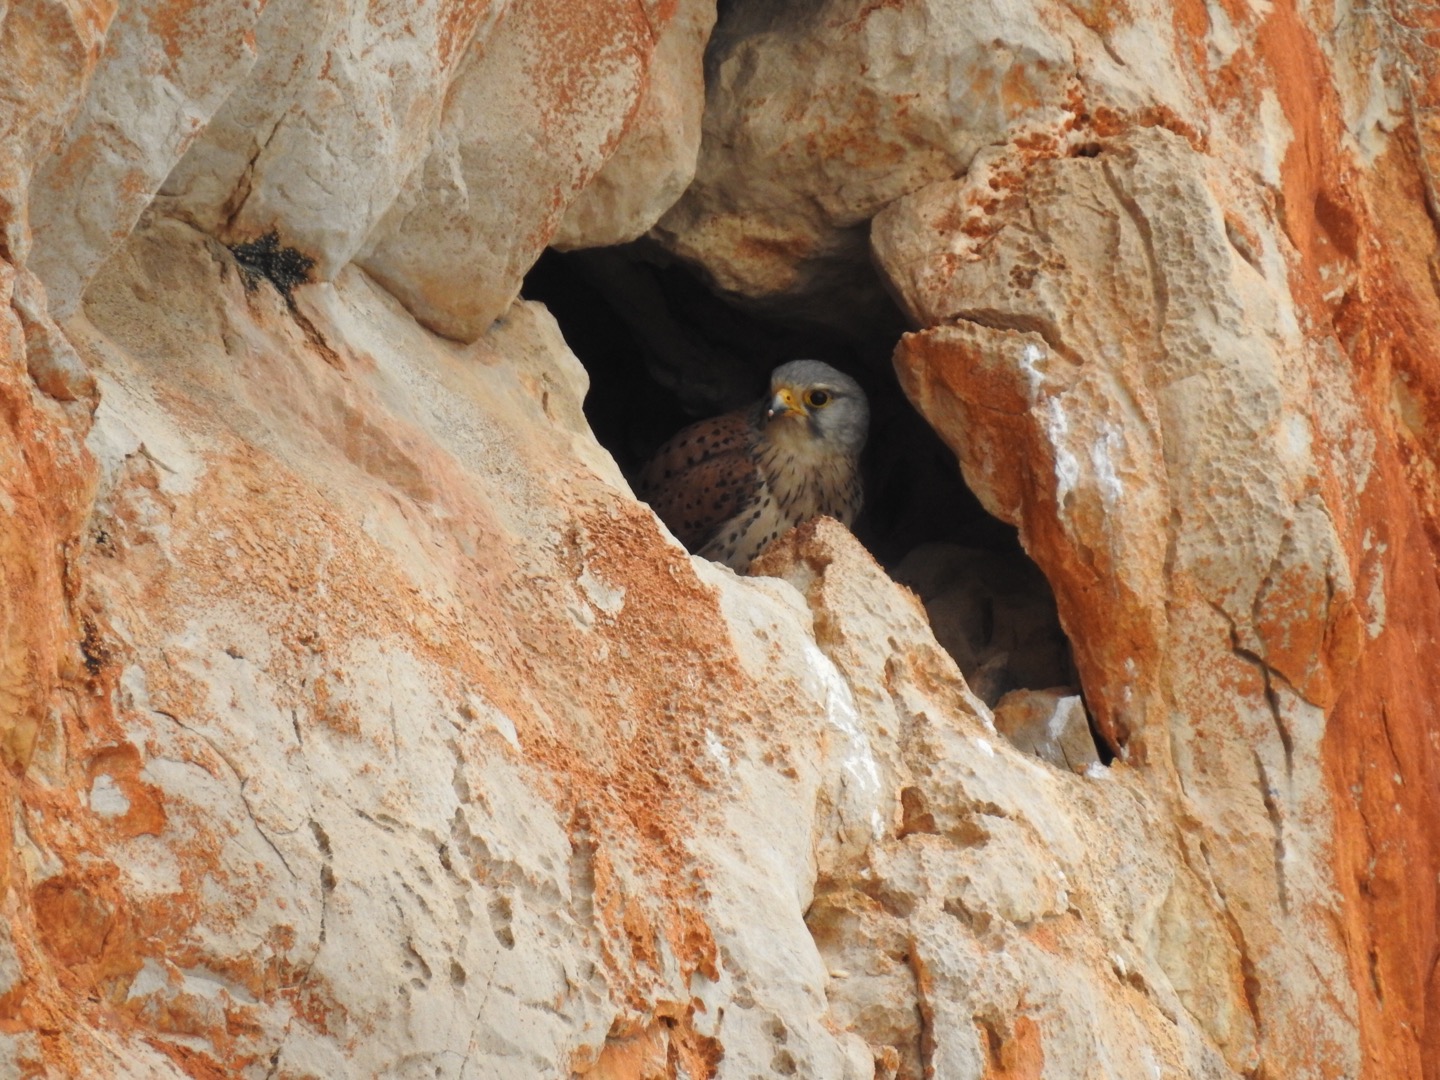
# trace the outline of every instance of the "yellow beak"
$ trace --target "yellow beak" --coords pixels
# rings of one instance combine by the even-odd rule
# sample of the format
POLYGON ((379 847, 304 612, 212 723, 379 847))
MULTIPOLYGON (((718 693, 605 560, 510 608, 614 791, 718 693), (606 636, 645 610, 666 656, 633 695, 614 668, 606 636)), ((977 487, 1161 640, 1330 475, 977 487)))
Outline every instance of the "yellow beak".
POLYGON ((803 415, 805 411, 792 390, 787 387, 783 387, 774 393, 766 413, 767 419, 772 419, 777 416, 792 413, 803 415))

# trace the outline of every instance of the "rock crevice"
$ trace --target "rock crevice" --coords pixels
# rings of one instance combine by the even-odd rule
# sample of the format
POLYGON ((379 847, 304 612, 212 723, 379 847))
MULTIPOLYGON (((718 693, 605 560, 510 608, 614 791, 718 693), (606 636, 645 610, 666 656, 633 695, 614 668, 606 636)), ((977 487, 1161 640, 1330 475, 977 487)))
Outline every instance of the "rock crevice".
POLYGON ((0 1074, 26 1076, 743 1078, 1440 1077, 1438 670, 1436 237, 1424 43, 1371 13, 1273 7, 818 0, 782 8, 753 0, 457 0, 432 6, 37 1, 0 19, 0 93, 14 114, 0 138, 0 851, 0 1074), (821 519, 778 539, 744 577, 686 554, 626 485, 626 471, 687 415, 733 407, 772 363, 813 347, 875 390, 873 515, 855 534, 821 519), (945 449, 1003 533, 961 496, 945 449))

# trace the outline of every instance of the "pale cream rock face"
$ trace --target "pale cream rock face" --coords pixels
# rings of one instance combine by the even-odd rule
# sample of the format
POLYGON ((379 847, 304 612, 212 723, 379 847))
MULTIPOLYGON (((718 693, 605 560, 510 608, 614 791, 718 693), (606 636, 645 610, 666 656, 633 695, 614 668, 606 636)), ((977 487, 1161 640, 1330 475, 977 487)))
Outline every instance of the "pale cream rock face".
POLYGON ((1148 4, 1126 28, 1098 36, 1071 8, 1040 3, 971 3, 949 0, 877 5, 856 0, 826 0, 796 5, 740 5, 718 26, 710 60, 712 70, 697 180, 653 234, 675 253, 702 266, 722 288, 752 299, 806 293, 838 273, 856 275, 865 269, 864 224, 888 203, 927 184, 962 174, 979 149, 1033 132, 1052 131, 1073 120, 1075 96, 1083 85, 1088 102, 1126 110, 1155 100, 1193 119, 1181 73, 1156 62, 1170 29, 1148 4))
POLYGON ((1043 1041, 1047 1075, 1082 1077, 1102 1068, 1139 1080, 1156 1067, 1184 1076, 1235 1075, 1256 1055, 1254 1023, 1233 995, 1241 985, 1240 962, 1218 908, 1192 911, 1189 927, 1172 926, 1166 895, 1212 896, 1205 879, 1185 868, 1174 836, 1158 825, 1165 813, 1136 770, 1097 768, 1084 776, 1038 762, 997 735, 988 710, 968 693, 949 657, 933 642, 918 602, 890 582, 844 530, 825 520, 802 527, 762 556, 753 572, 781 575, 802 591, 815 617, 817 645, 845 677, 875 755, 874 771, 890 801, 885 830, 867 845, 829 842, 817 850, 821 887, 806 918, 831 974, 828 993, 837 1017, 876 1045, 897 1047, 898 1076, 918 1076, 925 1061, 944 1075, 983 1077, 995 1042, 1015 1053, 1034 1053, 1026 1042, 1043 1041), (1229 990, 1191 1011, 1177 1007, 1190 986, 1171 982, 1170 967, 1186 981, 1197 963, 1229 990), (1038 1032, 1028 1029, 1034 1015, 1064 1018, 1038 1032), (926 1025, 923 1045, 915 1011, 937 1018, 926 1025), (869 612, 863 620, 841 615, 862 606, 869 612))
MULTIPOLYGON (((195 142, 210 143, 227 127, 223 117, 234 108, 233 98, 256 66, 274 58, 270 34, 286 4, 270 5, 268 20, 255 0, 216 0, 179 6, 168 19, 145 4, 120 5, 80 109, 66 129, 63 145, 43 163, 31 190, 30 221, 37 243, 31 266, 47 286, 53 313, 63 317, 74 312, 92 275, 126 237, 178 161, 195 142)), ((210 225, 219 225, 220 205, 229 199, 240 178, 239 166, 229 175, 202 149, 214 199, 210 225)), ((251 143, 243 161, 252 162, 260 144, 251 143)), ((296 49, 307 36, 290 28, 296 49)), ((251 116, 252 132, 263 125, 251 116)), ((278 88, 265 79, 271 94, 278 88)))
POLYGON ((574 197, 549 243, 561 251, 626 243, 644 235, 685 191, 693 179, 701 143, 701 121, 705 103, 703 56, 715 18, 714 0, 679 0, 677 12, 658 39, 641 99, 617 147, 595 177, 574 197))
MULTIPOLYGON (((1098 155, 1024 162, 1019 153, 993 155, 973 179, 936 184, 890 206, 873 225, 876 257, 917 323, 935 327, 907 337, 896 352, 896 367, 913 400, 951 442, 972 487, 994 513, 1011 521, 1052 582, 1098 724, 1183 803, 1211 838, 1205 862, 1213 885, 1230 903, 1248 946, 1245 964, 1284 982, 1269 1001, 1287 1030, 1306 1023, 1324 1034, 1326 1060, 1353 1061, 1358 1050, 1349 1032, 1355 1007, 1336 941, 1323 932, 1336 890, 1326 861, 1332 815, 1324 796, 1324 707, 1348 675, 1362 605, 1334 519, 1350 509, 1318 498, 1315 484, 1332 463, 1316 457, 1306 415, 1318 384, 1333 416, 1358 417, 1351 384, 1301 337, 1291 299, 1237 252, 1207 178, 1205 160, 1178 137, 1157 129, 1107 144, 1098 155), (992 199, 996 179, 1016 181, 1024 197, 973 219, 974 208, 992 199), (1261 871, 1255 851, 1225 838, 1273 835, 1273 863, 1261 871), (969 233, 941 223, 983 219, 984 232, 969 233), (1281 632, 1269 614, 1279 604, 1293 614, 1281 632), (1081 602, 1082 582, 1099 578, 1107 585, 1081 602), (1247 691, 1217 694, 1216 680, 1247 691)), ((1353 443, 1342 467, 1358 496, 1372 467, 1365 443, 1353 443)), ((1259 1052, 1305 1059, 1306 1051, 1277 1032, 1259 1052)))
POLYGON ((1421 155, 1434 150, 1425 67, 1368 9, 1301 6, 735 0, 715 33, 697 155, 698 61, 713 11, 706 4, 473 0, 424 5, 34 0, 0 18, 0 524, 0 1074, 101 1077, 804 1078, 808 1079, 1415 1077, 1440 1056, 1433 1018, 1439 596, 1434 580, 1440 333, 1421 155), (897 375, 987 508, 1012 523, 1053 587, 1090 710, 1121 756, 1077 773, 1015 748, 938 641, 922 606, 833 521, 780 538, 747 579, 683 553, 633 495, 581 411, 589 379, 546 310, 514 297, 542 250, 627 239, 661 216, 650 235, 747 300, 795 315, 806 298, 863 323, 882 284, 915 325, 893 353, 897 375), (226 246, 271 229, 317 265, 287 301, 263 280, 249 290, 226 246))
POLYGON ((640 104, 650 53, 656 48, 651 21, 659 5, 606 0, 577 11, 564 0, 537 0, 516 5, 485 42, 472 44, 453 83, 429 147, 356 258, 359 264, 399 298, 421 323, 448 337, 469 341, 481 334, 517 297, 522 278, 558 230, 569 202, 599 171, 618 144, 640 104))
POLYGON ((255 32, 256 65, 162 185, 162 206, 228 243, 252 240, 276 227, 290 245, 316 259, 316 275, 328 281, 354 257, 430 146, 449 87, 466 55, 466 42, 483 43, 503 17, 509 0, 487 0, 464 4, 396 5, 315 3, 310 0, 266 4, 255 32))
POLYGON ((694 171, 703 94, 701 57, 715 13, 713 3, 690 0, 676 13, 661 5, 592 5, 593 10, 510 0, 395 7, 317 5, 304 0, 277 0, 269 5, 189 5, 162 18, 140 6, 117 15, 84 101, 34 185, 29 214, 40 243, 33 263, 61 316, 74 312, 87 282, 152 202, 227 243, 250 241, 272 230, 315 261, 314 275, 328 281, 364 250, 366 264, 428 321, 452 336, 474 338, 513 300, 525 271, 560 227, 565 207, 595 178, 595 189, 570 218, 560 242, 571 247, 615 243, 641 235, 681 195, 694 171), (605 178, 595 175, 614 153, 620 156, 605 178), (571 78, 586 62, 592 66, 578 85, 571 78), (558 148, 584 145, 576 156, 558 148))

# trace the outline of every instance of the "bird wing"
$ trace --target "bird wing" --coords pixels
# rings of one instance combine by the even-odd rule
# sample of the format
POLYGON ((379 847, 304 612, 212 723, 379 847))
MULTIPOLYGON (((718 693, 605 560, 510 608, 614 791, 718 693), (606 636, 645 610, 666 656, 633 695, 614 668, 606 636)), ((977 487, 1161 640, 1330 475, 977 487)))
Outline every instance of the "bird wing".
POLYGON ((755 502, 763 482, 754 455, 756 427, 745 409, 695 423, 681 430, 657 451, 638 477, 637 492, 690 551, 697 552, 717 534, 721 526, 755 502))

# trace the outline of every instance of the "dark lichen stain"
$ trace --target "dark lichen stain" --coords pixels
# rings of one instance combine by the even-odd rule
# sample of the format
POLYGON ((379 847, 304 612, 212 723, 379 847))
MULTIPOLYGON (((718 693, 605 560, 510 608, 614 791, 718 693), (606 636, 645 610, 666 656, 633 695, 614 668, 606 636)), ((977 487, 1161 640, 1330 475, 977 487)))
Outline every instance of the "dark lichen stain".
POLYGON ((86 669, 92 677, 98 677, 104 667, 112 658, 111 652, 102 639, 99 628, 93 620, 87 616, 82 619, 83 634, 81 648, 86 669))
POLYGON ((277 230, 273 229, 255 240, 229 247, 239 266, 247 292, 254 292, 262 279, 270 281, 288 303, 292 303, 292 294, 295 287, 310 280, 310 271, 315 264, 315 260, 292 247, 281 247, 277 230))

